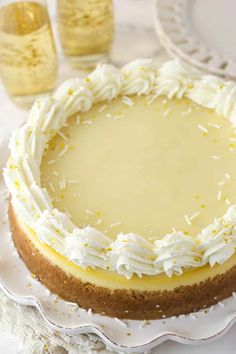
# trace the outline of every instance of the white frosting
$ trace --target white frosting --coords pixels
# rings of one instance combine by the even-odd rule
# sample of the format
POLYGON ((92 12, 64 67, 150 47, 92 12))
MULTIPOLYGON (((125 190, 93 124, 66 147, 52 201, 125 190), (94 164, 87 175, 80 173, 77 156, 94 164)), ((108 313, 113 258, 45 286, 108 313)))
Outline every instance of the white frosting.
POLYGON ((159 95, 165 95, 169 98, 175 97, 179 98, 186 97, 203 106, 214 110, 236 125, 236 85, 231 82, 224 82, 220 79, 212 76, 202 76, 195 72, 190 72, 175 61, 167 62, 159 71, 151 59, 141 59, 128 64, 120 70, 110 65, 101 65, 84 80, 78 79, 72 79, 61 85, 53 96, 37 100, 33 106, 27 123, 13 134, 10 143, 11 154, 4 172, 5 181, 11 194, 13 207, 19 219, 36 233, 39 239, 76 264, 84 268, 91 267, 98 267, 115 271, 129 278, 135 274, 139 276, 165 273, 170 277, 174 274, 180 275, 185 268, 194 268, 209 263, 212 267, 216 264, 222 264, 230 258, 235 251, 236 243, 236 206, 231 206, 223 217, 216 220, 199 234, 195 236, 186 236, 180 231, 165 235, 162 239, 151 242, 146 241, 142 236, 134 234, 119 234, 114 241, 95 228, 87 227, 81 230, 72 222, 68 216, 53 208, 47 191, 40 186, 40 165, 43 153, 48 142, 54 135, 66 122, 67 118, 80 111, 88 111, 94 102, 109 101, 119 95, 148 94, 153 98, 159 95))

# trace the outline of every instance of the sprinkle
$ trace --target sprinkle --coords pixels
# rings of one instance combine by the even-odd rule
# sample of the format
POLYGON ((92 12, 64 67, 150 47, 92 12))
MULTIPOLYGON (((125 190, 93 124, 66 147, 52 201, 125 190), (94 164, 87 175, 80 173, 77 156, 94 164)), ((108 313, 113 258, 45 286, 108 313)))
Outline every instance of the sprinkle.
POLYGON ((120 119, 125 117, 124 114, 120 114, 118 115, 113 117, 114 120, 120 119))
POLYGON ((182 314, 180 316, 179 314, 179 319, 183 319, 186 318, 186 315, 182 314))
POLYGON ((157 303, 156 308, 159 308, 161 306, 158 304, 157 303))
POLYGON ((196 319, 196 315, 195 315, 192 313, 190 313, 190 317, 195 320, 196 319))
POLYGON ((64 139, 64 140, 68 140, 68 137, 65 135, 60 131, 59 131, 56 133, 64 139))
POLYGON ((224 185, 226 181, 224 180, 219 182, 218 183, 219 187, 220 186, 224 185))
POLYGON ((203 126, 199 124, 196 126, 205 133, 208 133, 208 129, 203 126))
POLYGON ((94 213, 92 211, 88 210, 85 211, 85 212, 90 215, 94 215, 94 213))
POLYGON ((164 117, 167 117, 171 110, 169 109, 167 109, 163 114, 164 117))
POLYGON ((55 192, 55 189, 52 183, 50 182, 48 183, 52 191, 55 192))
POLYGON ((217 124, 209 122, 208 125, 209 126, 213 127, 217 129, 221 128, 221 126, 217 124))
POLYGON ((130 97, 126 96, 123 96, 122 101, 123 103, 129 106, 133 106, 134 102, 133 101, 130 97))
POLYGON ((110 225, 111 228, 121 225, 121 222, 117 222, 110 225))
POLYGON ((236 298, 236 293, 234 291, 232 294, 233 298, 236 298))
POLYGON ((66 181, 67 180, 63 179, 59 182, 60 188, 62 190, 66 188, 66 181))
POLYGON ((214 308, 213 304, 209 309, 209 312, 212 312, 214 308))
POLYGON ((192 107, 189 107, 188 110, 187 110, 181 113, 183 114, 180 115, 184 116, 190 114, 192 111, 192 107))
POLYGON ((201 213, 197 212, 195 213, 191 216, 189 217, 190 221, 194 220, 194 219, 200 215, 200 214, 201 213))
POLYGON ((221 306, 220 307, 224 308, 225 306, 223 302, 219 302, 217 303, 221 306))
POLYGON ((192 225, 191 221, 188 216, 187 214, 184 215, 185 221, 186 221, 188 225, 192 225))
POLYGON ((83 120, 82 124, 87 125, 91 125, 94 123, 90 120, 83 120))
POLYGON ((58 172, 57 171, 53 171, 53 175, 58 176, 58 172))
POLYGON ((68 145, 66 145, 63 150, 59 153, 59 157, 61 157, 66 153, 68 149, 68 145))
POLYGON ((50 160, 49 162, 48 160, 48 165, 50 165, 56 162, 54 161, 56 160, 50 160))
POLYGON ((219 189, 217 196, 217 200, 221 200, 222 195, 222 191, 220 190, 219 189))
POLYGON ((78 304, 76 303, 71 302, 67 301, 66 302, 65 301, 66 305, 73 307, 78 308, 78 304))
POLYGON ((220 156, 216 155, 213 155, 212 158, 214 160, 220 160, 220 156))
POLYGON ((99 225, 102 223, 102 219, 98 219, 96 224, 99 225))
POLYGON ((92 309, 90 309, 92 308, 88 309, 88 311, 87 311, 90 316, 92 313, 92 309))
POLYGON ((236 142, 236 138, 230 137, 230 141, 236 142))
POLYGON ((227 205, 231 205, 231 203, 229 199, 227 198, 225 198, 225 202, 227 205))
POLYGON ((172 232, 175 233, 177 232, 176 228, 172 227, 172 232))
POLYGON ((173 320, 177 318, 176 316, 172 316, 170 317, 172 321, 173 320))
POLYGON ((228 173, 225 173, 225 177, 228 179, 232 178, 231 177, 228 173))
POLYGON ((77 115, 76 120, 76 125, 79 125, 81 120, 80 117, 80 115, 77 115))
POLYGON ((105 104, 101 106, 98 111, 101 112, 103 112, 108 106, 109 105, 105 104))
POLYGON ((121 320, 116 317, 115 318, 114 317, 115 321, 124 327, 128 327, 127 323, 125 323, 125 322, 121 320))
POLYGON ((71 179, 67 181, 69 182, 67 183, 74 184, 78 183, 80 182, 76 179, 71 179))
POLYGON ((106 116, 107 118, 111 118, 112 116, 112 114, 111 113, 107 113, 106 116))
POLYGON ((139 329, 141 329, 147 325, 148 324, 147 320, 146 320, 142 321, 143 322, 139 325, 139 329))
POLYGON ((165 105, 167 103, 167 99, 165 99, 161 102, 165 105))

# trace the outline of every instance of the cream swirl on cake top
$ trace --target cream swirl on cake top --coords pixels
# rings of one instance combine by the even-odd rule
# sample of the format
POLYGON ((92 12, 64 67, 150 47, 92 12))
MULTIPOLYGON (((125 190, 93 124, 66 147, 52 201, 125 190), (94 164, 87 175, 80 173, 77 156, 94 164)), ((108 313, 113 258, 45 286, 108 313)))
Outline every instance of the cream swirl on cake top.
MULTIPOLYGON (((61 86, 51 98, 43 98, 36 101, 32 109, 27 123, 13 134, 10 144, 11 155, 4 173, 5 180, 10 191, 12 199, 12 204, 17 215, 23 223, 35 232, 40 239, 58 252, 82 267, 99 267, 115 271, 129 278, 134 274, 141 276, 142 274, 153 275, 164 272, 169 276, 181 274, 185 268, 198 267, 208 263, 212 266, 217 263, 221 264, 231 257, 235 250, 235 226, 236 210, 234 205, 222 216, 196 235, 186 235, 180 230, 167 231, 163 237, 147 241, 144 236, 130 232, 126 234, 119 235, 114 239, 93 227, 80 228, 71 221, 69 216, 56 210, 50 198, 48 191, 40 186, 40 165, 45 148, 50 141, 63 126, 68 118, 72 115, 79 112, 87 112, 95 102, 104 102, 104 104, 118 96, 138 95, 147 94, 147 104, 152 104, 158 96, 165 95, 170 99, 174 97, 180 98, 185 97, 190 99, 204 107, 213 109, 227 118, 234 124, 236 116, 236 91, 235 84, 210 76, 201 76, 195 73, 191 73, 176 62, 170 62, 166 64, 159 70, 151 60, 139 60, 129 64, 120 70, 113 67, 104 65, 88 76, 85 80, 75 79, 70 80, 61 86)), ((66 143, 60 154, 66 154, 69 148, 66 143)), ((129 97, 125 97, 124 102, 132 104, 129 97)), ((204 124, 198 128, 204 133, 204 124)), ((187 222, 191 216, 185 214, 187 222)), ((226 172, 224 180, 229 177, 226 172)))

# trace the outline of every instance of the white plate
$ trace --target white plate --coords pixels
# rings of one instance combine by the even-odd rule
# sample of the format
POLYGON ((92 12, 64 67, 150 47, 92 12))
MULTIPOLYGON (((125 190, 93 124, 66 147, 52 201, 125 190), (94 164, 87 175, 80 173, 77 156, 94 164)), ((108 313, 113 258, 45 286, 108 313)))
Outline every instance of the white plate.
MULTIPOLYGON (((13 244, 10 233, 7 215, 7 191, 1 175, 0 180, 0 252, 0 286, 6 294, 12 299, 20 303, 36 306, 49 326, 56 330, 68 333, 94 333, 101 337, 104 342, 115 349, 123 352, 132 353, 141 353, 152 348, 166 340, 173 340, 177 342, 189 344, 198 344, 215 339, 227 331, 232 324, 236 321, 236 297, 232 297, 219 304, 213 306, 205 312, 206 310, 191 315, 152 321, 149 322, 129 320, 123 321, 91 313, 80 308, 75 304, 66 302, 53 294, 38 281, 34 279, 20 258, 13 244)), ((0 170, 5 164, 8 152, 6 144, 2 144, 0 147, 1 154, 0 159, 0 170)))
POLYGON ((193 65, 202 70, 208 71, 210 73, 227 77, 232 79, 236 79, 236 48, 235 43, 236 23, 235 18, 236 8, 236 4, 235 0, 161 0, 156 0, 156 29, 163 45, 171 54, 193 65))

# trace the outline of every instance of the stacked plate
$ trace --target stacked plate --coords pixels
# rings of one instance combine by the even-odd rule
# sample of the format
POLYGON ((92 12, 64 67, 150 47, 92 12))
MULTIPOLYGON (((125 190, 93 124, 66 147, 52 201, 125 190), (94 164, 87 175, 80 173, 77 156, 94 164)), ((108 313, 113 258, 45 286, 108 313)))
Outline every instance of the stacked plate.
POLYGON ((235 41, 236 25, 235 17, 236 9, 236 2, 233 0, 170 0, 156 0, 156 30, 162 44, 171 55, 178 58, 186 63, 194 66, 211 74, 219 75, 227 78, 236 80, 236 39, 235 41))

